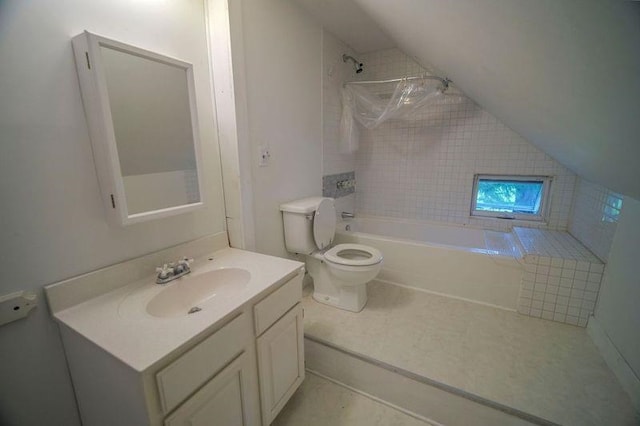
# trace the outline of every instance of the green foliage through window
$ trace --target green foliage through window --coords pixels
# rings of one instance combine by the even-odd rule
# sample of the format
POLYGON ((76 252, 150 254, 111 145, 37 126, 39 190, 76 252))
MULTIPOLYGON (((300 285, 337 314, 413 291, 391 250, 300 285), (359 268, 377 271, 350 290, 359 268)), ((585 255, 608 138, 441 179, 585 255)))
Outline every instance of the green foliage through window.
POLYGON ((543 181, 514 181, 498 180, 480 179, 477 186, 476 205, 476 210, 499 212, 530 214, 536 215, 540 212, 544 183, 543 181))
POLYGON ((474 177, 471 212, 471 216, 489 217, 503 219, 512 219, 530 221, 544 221, 546 214, 549 210, 549 196, 552 178, 548 176, 516 175, 485 175, 479 174, 474 177))

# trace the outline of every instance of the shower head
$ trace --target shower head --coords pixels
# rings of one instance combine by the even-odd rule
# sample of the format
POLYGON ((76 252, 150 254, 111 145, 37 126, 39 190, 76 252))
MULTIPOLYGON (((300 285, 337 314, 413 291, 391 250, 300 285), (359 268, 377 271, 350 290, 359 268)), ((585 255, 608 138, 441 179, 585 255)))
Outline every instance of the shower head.
POLYGON ((349 60, 353 62, 353 64, 355 72, 359 74, 359 73, 363 72, 363 64, 358 61, 353 57, 349 55, 343 54, 342 58, 345 63, 349 60))

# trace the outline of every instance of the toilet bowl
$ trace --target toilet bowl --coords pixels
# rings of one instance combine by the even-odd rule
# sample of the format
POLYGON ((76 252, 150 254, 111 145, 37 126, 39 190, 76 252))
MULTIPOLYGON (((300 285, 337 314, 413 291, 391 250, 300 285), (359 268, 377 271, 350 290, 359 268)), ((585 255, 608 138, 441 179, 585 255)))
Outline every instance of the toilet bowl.
POLYGON ((377 276, 381 268, 383 259, 382 253, 373 247, 357 244, 341 244, 331 247, 335 233, 336 219, 335 207, 332 198, 312 197, 280 205, 283 216, 285 235, 285 244, 288 251, 305 255, 306 267, 314 282, 313 298, 318 302, 354 312, 362 311, 367 301, 366 284, 377 276))
POLYGON ((381 252, 373 247, 357 244, 341 244, 332 248, 324 253, 324 259, 332 276, 339 281, 341 285, 356 285, 360 283, 367 283, 377 276, 381 268, 383 258, 381 252))

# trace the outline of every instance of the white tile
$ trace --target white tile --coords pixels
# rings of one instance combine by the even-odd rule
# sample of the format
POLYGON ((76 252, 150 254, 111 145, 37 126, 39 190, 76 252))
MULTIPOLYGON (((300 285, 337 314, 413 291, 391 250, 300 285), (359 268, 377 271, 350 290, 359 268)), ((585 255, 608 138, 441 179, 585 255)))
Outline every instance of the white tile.
MULTIPOLYGON (((576 185, 574 203, 570 220, 569 231, 600 258, 606 261, 616 228, 617 215, 613 216, 607 215, 608 220, 604 221, 605 210, 609 207, 608 199, 615 203, 623 203, 623 197, 601 186, 579 178, 576 185)), ((579 269, 584 270, 585 265, 580 265, 579 269)))
MULTIPOLYGON (((363 214, 473 224, 494 229, 508 228, 514 224, 494 219, 469 218, 469 210, 474 173, 513 174, 542 174, 555 176, 547 227, 554 229, 567 229, 576 178, 574 174, 518 135, 468 98, 455 99, 450 97, 441 99, 413 114, 414 121, 388 122, 371 131, 361 131, 360 147, 355 156, 357 182, 357 211, 363 214)), ((357 78, 374 79, 400 77, 425 73, 422 68, 402 52, 396 51, 397 55, 380 55, 376 52, 357 56, 365 63, 365 71, 357 78)), ((329 99, 333 108, 330 115, 325 106, 325 144, 331 143, 338 127, 339 115, 332 111, 339 108, 332 93, 329 99)), ((324 158, 333 166, 334 158, 329 152, 324 158)), ((546 226, 532 221, 529 226, 546 226)))
POLYGON ((600 283, 602 278, 602 274, 600 273, 589 272, 588 279, 589 282, 593 282, 600 283))
POLYGON ((573 285, 574 281, 570 278, 561 278, 560 281, 560 286, 563 287, 567 287, 571 288, 573 285))
POLYGON ((579 270, 575 272, 574 279, 577 280, 581 280, 586 281, 588 276, 588 272, 583 270, 579 270))
POLYGON ((579 316, 580 312, 580 306, 570 306, 569 308, 568 306, 567 314, 575 317, 579 316))
POLYGON ((555 311, 553 318, 554 321, 563 322, 565 321, 566 317, 567 316, 563 313, 555 311))
POLYGON ((559 287, 558 294, 561 296, 569 296, 571 293, 571 288, 569 287, 559 287))
POLYGON ((572 288, 579 289, 577 290, 582 290, 586 289, 587 285, 586 281, 582 280, 574 280, 572 288))
POLYGON ((598 292, 600 288, 600 283, 598 282, 590 282, 586 283, 586 289, 593 292, 598 292))
POLYGON ((552 258, 551 263, 552 266, 554 267, 561 268, 563 265, 563 260, 560 258, 552 258))
POLYGON ((550 270, 549 275, 555 277, 561 277, 562 272, 562 268, 558 267, 551 267, 550 270))

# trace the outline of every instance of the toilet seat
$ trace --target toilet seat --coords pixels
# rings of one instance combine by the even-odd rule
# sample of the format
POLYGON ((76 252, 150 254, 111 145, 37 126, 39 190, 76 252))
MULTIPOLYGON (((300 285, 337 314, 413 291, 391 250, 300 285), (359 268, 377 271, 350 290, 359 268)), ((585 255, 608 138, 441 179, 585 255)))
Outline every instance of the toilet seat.
POLYGON ((322 250, 330 246, 335 235, 336 221, 337 221, 333 199, 325 198, 320 201, 314 213, 313 222, 313 236, 317 247, 322 250))
POLYGON ((375 248, 359 244, 339 244, 324 253, 324 259, 328 262, 340 265, 351 266, 369 266, 377 264, 381 262, 383 258, 382 253, 375 248))

